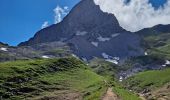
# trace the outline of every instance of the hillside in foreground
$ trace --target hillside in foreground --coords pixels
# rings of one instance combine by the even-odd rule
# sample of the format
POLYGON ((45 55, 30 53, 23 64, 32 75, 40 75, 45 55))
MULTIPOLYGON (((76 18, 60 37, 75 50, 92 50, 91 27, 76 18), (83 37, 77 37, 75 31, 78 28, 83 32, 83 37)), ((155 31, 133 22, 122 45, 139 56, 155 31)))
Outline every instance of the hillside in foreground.
POLYGON ((0 96, 1 94, 3 100, 6 99, 15 100, 22 99, 26 98, 32 100, 46 100, 54 98, 61 100, 63 100, 63 98, 67 98, 71 99, 71 100, 84 98, 85 99, 90 99, 95 98, 93 100, 100 97, 102 94, 106 89, 106 87, 102 77, 98 75, 93 72, 84 64, 80 61, 74 58, 63 58, 59 59, 47 59, 49 60, 43 59, 35 60, 10 62, 0 63, 0 96))
POLYGON ((169 100, 170 96, 170 68, 166 68, 168 69, 159 70, 147 71, 139 73, 131 77, 124 81, 125 86, 130 90, 131 90, 135 91, 139 93, 149 100, 169 100))
MULTIPOLYGON (((104 72, 102 73, 106 73, 109 72, 108 74, 96 74, 92 69, 81 61, 75 58, 71 57, 66 57, 68 58, 50 59, 25 60, 23 60, 10 62, 6 62, 0 63, 0 95, 1 99, 6 100, 21 100, 25 99, 32 100, 73 100, 77 99, 78 100, 101 100, 99 99, 105 100, 105 98, 108 98, 107 91, 108 87, 110 92, 113 94, 113 90, 116 96, 122 100, 132 100, 131 98, 135 98, 134 100, 140 100, 139 97, 131 92, 131 93, 124 88, 119 84, 115 78, 114 73, 110 73, 108 69, 104 70, 104 72)), ((110 68, 110 64, 104 64, 104 62, 101 66, 101 68, 103 64, 105 69, 107 67, 110 68)))

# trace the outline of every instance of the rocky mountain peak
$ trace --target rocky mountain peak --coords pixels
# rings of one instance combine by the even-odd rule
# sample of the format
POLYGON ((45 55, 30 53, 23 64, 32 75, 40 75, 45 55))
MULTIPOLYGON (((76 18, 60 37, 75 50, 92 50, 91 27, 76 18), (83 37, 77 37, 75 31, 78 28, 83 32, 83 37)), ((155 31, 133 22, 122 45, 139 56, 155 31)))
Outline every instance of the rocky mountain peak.
MULTIPOLYGON (((75 35, 78 31, 83 31, 90 32, 101 28, 106 30, 103 31, 105 31, 112 29, 112 33, 115 32, 120 32, 124 30, 120 27, 118 22, 115 16, 111 14, 105 13, 100 10, 99 6, 95 4, 93 0, 82 0, 81 2, 77 4, 63 20, 61 23, 56 24, 52 25, 49 27, 41 30, 36 33, 35 36, 28 41, 23 43, 19 44, 19 46, 23 46, 36 44, 46 42, 58 41, 62 40, 66 40, 70 38, 75 35)), ((109 32, 109 30, 107 34, 104 35, 110 34, 109 32)))
POLYGON ((112 14, 106 13, 101 10, 99 6, 95 4, 93 0, 83 0, 77 4, 63 20, 63 21, 57 24, 52 25, 46 28, 41 30, 35 34, 35 36, 26 42, 19 44, 19 46, 32 46, 36 44, 53 42, 56 41, 61 41, 67 43, 71 48, 74 54, 83 59, 89 60, 95 57, 98 57, 108 59, 111 61, 110 59, 119 58, 124 58, 132 56, 136 56, 144 54, 143 50, 140 46, 140 37, 137 35, 128 32, 121 27, 120 26, 118 21, 114 15, 112 14))

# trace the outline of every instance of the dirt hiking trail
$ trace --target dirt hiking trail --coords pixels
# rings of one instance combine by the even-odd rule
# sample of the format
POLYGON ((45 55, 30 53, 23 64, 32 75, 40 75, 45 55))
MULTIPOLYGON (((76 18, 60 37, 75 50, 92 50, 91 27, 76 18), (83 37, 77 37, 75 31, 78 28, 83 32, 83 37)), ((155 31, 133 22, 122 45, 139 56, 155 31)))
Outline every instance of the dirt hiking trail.
POLYGON ((109 87, 106 93, 102 99, 103 100, 121 100, 112 90, 111 86, 110 89, 109 87))

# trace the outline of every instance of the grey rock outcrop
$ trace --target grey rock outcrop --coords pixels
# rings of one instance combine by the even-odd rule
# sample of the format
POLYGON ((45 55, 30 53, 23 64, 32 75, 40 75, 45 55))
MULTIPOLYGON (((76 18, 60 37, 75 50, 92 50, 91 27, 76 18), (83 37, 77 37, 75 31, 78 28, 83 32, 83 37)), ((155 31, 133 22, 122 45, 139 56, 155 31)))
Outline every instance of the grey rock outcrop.
POLYGON ((125 58, 132 56, 137 56, 142 55, 144 54, 143 50, 140 45, 140 40, 141 40, 139 36, 129 32, 120 27, 118 20, 116 18, 113 14, 109 14, 101 11, 99 6, 95 4, 93 0, 83 0, 78 4, 76 5, 64 19, 61 23, 55 24, 43 29, 36 33, 34 37, 27 41, 20 44, 18 45, 21 46, 34 46, 32 45, 43 43, 57 41, 61 41, 69 44, 72 50, 75 54, 81 58, 91 59, 94 57, 103 57, 103 53, 109 55, 107 56, 125 58))

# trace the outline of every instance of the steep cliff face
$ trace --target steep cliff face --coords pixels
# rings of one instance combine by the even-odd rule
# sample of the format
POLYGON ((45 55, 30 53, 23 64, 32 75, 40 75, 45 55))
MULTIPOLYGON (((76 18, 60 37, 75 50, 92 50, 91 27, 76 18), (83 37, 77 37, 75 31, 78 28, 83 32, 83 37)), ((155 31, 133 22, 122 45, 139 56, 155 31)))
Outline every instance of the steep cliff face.
POLYGON ((99 6, 95 4, 93 0, 83 0, 73 8, 70 13, 66 16, 62 22, 51 26, 41 30, 35 34, 35 36, 28 41, 22 43, 18 45, 21 46, 28 46, 36 44, 49 42, 58 41, 62 41, 69 44, 71 47, 73 52, 78 56, 82 58, 89 59, 93 59, 91 58, 96 57, 111 58, 117 57, 122 58, 133 56, 143 55, 144 54, 142 49, 140 46, 140 38, 139 36, 132 33, 128 32, 121 27, 120 27, 119 23, 114 15, 103 12, 101 10, 99 6))
POLYGON ((47 28, 41 30, 36 33, 34 37, 29 40, 29 41, 21 43, 20 46, 31 45, 46 42, 56 41, 67 40, 71 38, 77 33, 83 31, 89 32, 91 31, 95 31, 101 28, 106 28, 105 30, 101 30, 105 32, 104 34, 106 35, 110 33, 105 34, 106 33, 105 31, 109 32, 111 33, 116 32, 120 32, 124 30, 119 26, 119 24, 117 20, 114 16, 110 14, 104 13, 100 10, 99 6, 95 5, 93 0, 82 0, 81 2, 74 7, 71 11, 64 19, 61 23, 55 24, 47 28), (111 32, 110 31, 111 29, 111 32))

